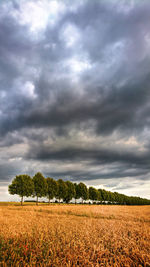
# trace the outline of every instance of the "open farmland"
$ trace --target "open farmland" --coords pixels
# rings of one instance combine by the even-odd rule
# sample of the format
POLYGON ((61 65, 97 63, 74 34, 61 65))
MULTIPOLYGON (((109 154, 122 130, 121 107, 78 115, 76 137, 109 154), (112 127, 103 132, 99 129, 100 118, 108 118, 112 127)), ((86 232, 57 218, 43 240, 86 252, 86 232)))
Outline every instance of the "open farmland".
POLYGON ((122 206, 68 205, 60 204, 54 205, 41 205, 37 206, 27 204, 22 207, 14 204, 15 205, 0 205, 0 266, 146 266, 150 266, 150 206, 122 206))

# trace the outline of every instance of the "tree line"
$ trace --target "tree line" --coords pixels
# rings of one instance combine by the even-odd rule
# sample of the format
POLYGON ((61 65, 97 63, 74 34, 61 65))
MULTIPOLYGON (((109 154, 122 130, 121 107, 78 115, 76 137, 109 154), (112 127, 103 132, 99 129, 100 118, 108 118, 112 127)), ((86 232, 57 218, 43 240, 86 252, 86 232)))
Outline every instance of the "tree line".
POLYGON ((96 203, 104 204, 108 204, 135 205, 150 205, 150 200, 144 198, 136 197, 130 197, 120 193, 107 191, 103 189, 97 189, 93 187, 88 188, 85 184, 81 182, 77 184, 70 181, 64 181, 60 179, 56 181, 55 179, 49 177, 45 178, 42 173, 38 172, 32 178, 28 175, 24 174, 16 176, 11 183, 8 188, 9 193, 13 195, 18 194, 21 198, 21 206, 23 203, 23 198, 32 196, 36 198, 36 203, 38 206, 39 198, 43 197, 47 197, 49 203, 54 197, 60 202, 62 199, 64 203, 68 203, 74 198, 76 203, 77 199, 82 199, 82 203, 87 200, 91 200, 96 203))

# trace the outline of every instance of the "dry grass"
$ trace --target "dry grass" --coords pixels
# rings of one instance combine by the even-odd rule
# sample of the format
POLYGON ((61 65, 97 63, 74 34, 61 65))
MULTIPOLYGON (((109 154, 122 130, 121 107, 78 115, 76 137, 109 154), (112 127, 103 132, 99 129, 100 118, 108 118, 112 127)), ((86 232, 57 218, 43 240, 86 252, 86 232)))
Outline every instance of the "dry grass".
POLYGON ((138 206, 134 207, 122 206, 99 206, 77 205, 45 205, 33 206, 27 205, 22 207, 10 205, 8 206, 0 206, 0 266, 123 266, 150 266, 150 206, 138 206))

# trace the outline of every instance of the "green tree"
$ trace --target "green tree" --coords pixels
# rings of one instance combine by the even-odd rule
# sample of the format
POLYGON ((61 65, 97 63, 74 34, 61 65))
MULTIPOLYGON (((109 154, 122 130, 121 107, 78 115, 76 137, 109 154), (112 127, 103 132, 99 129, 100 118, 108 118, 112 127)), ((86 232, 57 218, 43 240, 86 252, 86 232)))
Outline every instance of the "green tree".
POLYGON ((24 196, 28 197, 32 195, 34 191, 34 184, 32 180, 29 175, 23 174, 24 175, 19 175, 14 178, 14 180, 13 180, 11 185, 9 185, 8 189, 9 193, 13 195, 16 194, 20 196, 21 198, 21 205, 23 205, 23 198, 24 196))
POLYGON ((82 202, 83 204, 83 200, 87 200, 88 198, 88 189, 85 184, 81 182, 82 183, 77 184, 76 193, 77 198, 81 198, 80 197, 82 198, 82 202))
POLYGON ((114 194, 113 192, 109 192, 109 200, 113 203, 115 199, 114 194))
POLYGON ((98 190, 97 189, 93 187, 89 187, 89 199, 94 200, 98 200, 98 190))
POLYGON ((67 186, 65 182, 61 179, 60 178, 57 182, 58 187, 57 196, 59 200, 60 203, 60 199, 63 199, 64 200, 67 194, 67 186))
POLYGON ((75 193, 76 193, 75 191, 75 187, 73 183, 69 181, 66 181, 65 183, 67 186, 67 190, 66 195, 64 199, 67 204, 71 199, 75 197, 75 193))
POLYGON ((75 205, 76 203, 77 198, 78 200, 78 187, 77 183, 74 183, 75 193, 75 197, 74 195, 75 201, 75 205))
POLYGON ((101 189, 98 189, 98 201, 102 202, 100 201, 102 201, 102 196, 101 189))
POLYGON ((104 201, 108 201, 108 194, 106 190, 102 189, 101 190, 102 200, 104 201))
POLYGON ((36 202, 37 206, 38 204, 38 199, 39 197, 43 197, 47 195, 47 184, 46 180, 43 175, 39 172, 35 174, 33 178, 34 186, 34 196, 36 196, 37 197, 36 202))
POLYGON ((47 184, 47 194, 49 201, 50 204, 50 200, 57 196, 58 186, 56 181, 52 178, 48 177, 46 180, 47 184))

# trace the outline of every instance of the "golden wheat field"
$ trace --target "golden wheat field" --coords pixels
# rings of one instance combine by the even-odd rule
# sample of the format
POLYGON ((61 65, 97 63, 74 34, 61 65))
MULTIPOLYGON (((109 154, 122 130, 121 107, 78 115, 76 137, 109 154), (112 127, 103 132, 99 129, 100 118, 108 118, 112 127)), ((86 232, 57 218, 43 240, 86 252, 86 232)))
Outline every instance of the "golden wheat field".
POLYGON ((65 204, 32 206, 27 204, 23 207, 15 205, 0 206, 0 266, 146 266, 150 266, 150 206, 125 206, 79 205, 63 205, 65 204))

